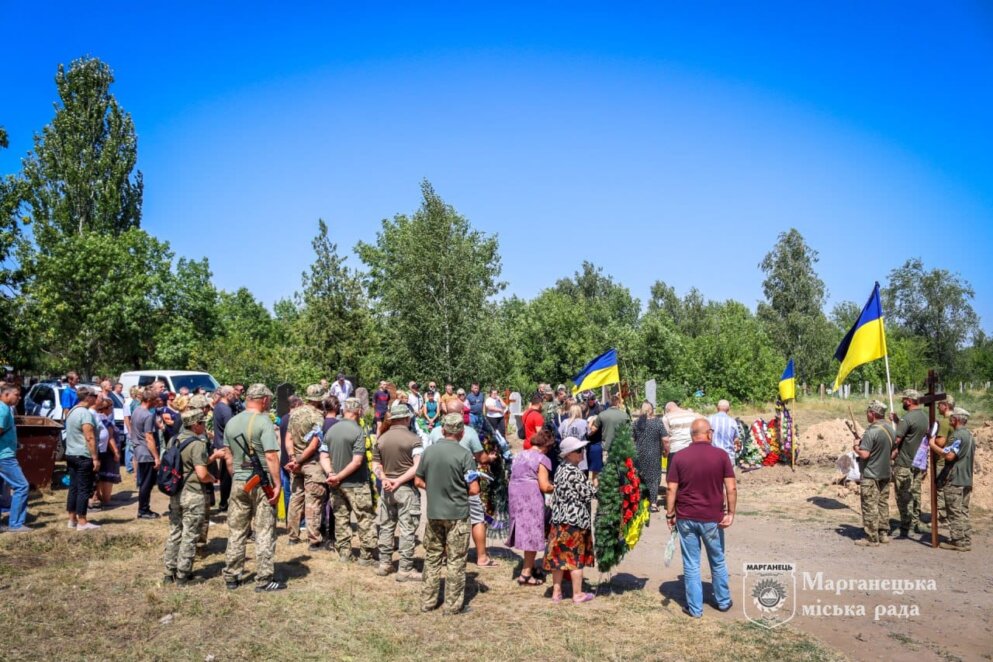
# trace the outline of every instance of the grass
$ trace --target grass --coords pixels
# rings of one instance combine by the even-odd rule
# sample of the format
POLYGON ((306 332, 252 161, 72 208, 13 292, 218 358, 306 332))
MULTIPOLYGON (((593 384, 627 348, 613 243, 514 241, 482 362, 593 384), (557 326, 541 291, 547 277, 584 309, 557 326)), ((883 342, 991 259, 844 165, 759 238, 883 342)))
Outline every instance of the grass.
POLYGON ((361 660, 573 658, 583 660, 644 659, 667 660, 701 659, 730 660, 753 659, 834 660, 842 657, 788 626, 770 631, 742 622, 709 617, 693 622, 680 613, 680 606, 663 598, 651 588, 621 591, 582 606, 552 605, 544 589, 524 589, 511 582, 511 572, 517 557, 504 556, 501 567, 480 572, 470 567, 467 591, 473 612, 457 617, 418 613, 420 586, 376 577, 367 569, 335 563, 329 553, 298 553, 280 543, 277 549, 277 570, 289 576, 290 588, 282 593, 259 596, 248 586, 228 592, 222 582, 224 524, 212 526, 211 555, 195 563, 195 570, 207 579, 183 589, 159 586, 164 522, 121 521, 93 534, 78 534, 60 527, 51 494, 36 512, 47 512, 42 530, 18 536, 0 536, 0 622, 14 626, 2 628, 0 647, 4 660, 73 658, 78 659, 320 659, 361 660))

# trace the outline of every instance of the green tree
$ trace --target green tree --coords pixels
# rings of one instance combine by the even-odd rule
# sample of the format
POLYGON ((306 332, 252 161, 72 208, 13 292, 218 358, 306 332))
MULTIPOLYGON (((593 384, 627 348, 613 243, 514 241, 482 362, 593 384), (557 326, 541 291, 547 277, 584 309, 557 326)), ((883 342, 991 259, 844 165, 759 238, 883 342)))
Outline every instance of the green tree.
POLYGON ((703 388, 708 399, 712 401, 722 398, 740 402, 760 402, 774 399, 779 378, 785 365, 782 356, 777 353, 761 324, 742 303, 729 301, 722 304, 711 304, 708 308, 708 333, 702 333, 690 341, 691 367, 697 373, 691 376, 692 384, 703 388))
POLYGON ((766 300, 758 305, 758 315, 781 355, 794 358, 799 382, 806 381, 813 383, 819 379, 827 379, 831 369, 833 330, 823 311, 826 295, 824 284, 813 267, 819 259, 817 251, 811 248, 795 228, 779 235, 776 244, 759 265, 764 274, 763 289, 766 300))
POLYGON ((497 238, 474 229, 468 220, 440 198, 428 181, 421 185, 422 201, 420 208, 411 216, 399 214, 392 219, 384 219, 375 244, 361 242, 356 246, 359 256, 369 269, 367 277, 368 291, 381 322, 385 374, 406 377, 426 374, 439 379, 464 382, 474 378, 480 367, 478 349, 486 340, 488 301, 506 286, 498 280, 501 270, 497 238))
POLYGON ((152 353, 164 287, 169 281, 172 256, 167 244, 158 241, 140 229, 132 228, 118 235, 89 232, 68 236, 26 259, 28 278, 23 287, 25 312, 18 320, 19 332, 34 340, 39 353, 38 367, 49 371, 81 370, 88 374, 116 370, 123 366, 139 368, 152 353))
POLYGON ((943 269, 926 270, 920 258, 912 258, 890 272, 883 303, 887 319, 892 319, 910 334, 925 339, 925 357, 943 376, 952 374, 956 366, 957 353, 978 329, 978 318, 970 302, 974 297, 974 291, 970 284, 959 275, 943 269))
POLYGON ((345 264, 346 259, 339 256, 336 244, 330 240, 327 224, 322 220, 318 220, 318 235, 312 241, 316 259, 302 276, 302 306, 297 324, 302 347, 309 363, 320 367, 326 376, 341 370, 351 375, 358 374, 368 381, 376 377, 359 372, 365 356, 378 348, 372 344, 375 340, 372 323, 360 276, 345 264))
POLYGON ((223 383, 249 383, 258 382, 273 385, 287 380, 287 367, 282 359, 277 326, 268 309, 245 288, 241 288, 234 292, 218 292, 217 314, 220 331, 194 359, 198 367, 207 370, 223 383))
MULTIPOLYGON (((15 175, 0 176, 0 362, 19 365, 28 360, 24 354, 22 338, 15 330, 15 321, 18 316, 19 292, 23 274, 14 259, 16 245, 22 238, 18 213, 24 193, 23 180, 15 175)), ((9 144, 6 130, 0 125, 0 149, 6 149, 9 144)))
POLYGON ((75 368, 88 372, 127 365, 137 367, 151 352, 163 287, 170 277, 171 257, 168 247, 139 229, 142 192, 141 173, 133 174, 137 157, 136 136, 131 118, 119 106, 109 90, 114 78, 108 66, 99 60, 85 57, 57 70, 56 83, 59 98, 53 119, 35 139, 34 151, 23 160, 23 208, 32 228, 33 243, 20 242, 17 258, 24 272, 24 310, 18 321, 26 337, 34 339, 39 356, 39 367, 55 370, 75 368))
POLYGON ((193 368, 198 349, 211 341, 218 333, 219 321, 217 311, 218 293, 211 280, 212 274, 206 257, 199 261, 180 258, 162 291, 160 306, 156 312, 159 322, 155 331, 154 346, 154 361, 156 365, 177 369, 193 368))
POLYGON ((59 65, 55 80, 59 97, 54 118, 34 139, 35 148, 22 163, 27 184, 26 204, 40 251, 66 236, 91 231, 118 234, 139 226, 143 187, 141 172, 134 173, 137 157, 137 140, 132 119, 119 105, 109 90, 115 78, 108 65, 96 58, 82 58, 72 62, 68 68, 59 65))
POLYGON ((544 290, 526 305, 526 311, 515 326, 522 354, 526 388, 531 389, 539 382, 565 383, 592 358, 612 347, 618 349, 622 378, 633 379, 635 334, 640 305, 627 288, 603 273, 602 269, 585 261, 580 270, 570 278, 559 279, 554 287, 544 290))
POLYGON ((661 384, 667 384, 666 396, 681 401, 699 385, 690 383, 700 372, 696 354, 689 350, 690 339, 680 333, 670 315, 660 308, 645 314, 637 328, 634 356, 634 362, 639 371, 635 376, 637 383, 654 378, 661 384))

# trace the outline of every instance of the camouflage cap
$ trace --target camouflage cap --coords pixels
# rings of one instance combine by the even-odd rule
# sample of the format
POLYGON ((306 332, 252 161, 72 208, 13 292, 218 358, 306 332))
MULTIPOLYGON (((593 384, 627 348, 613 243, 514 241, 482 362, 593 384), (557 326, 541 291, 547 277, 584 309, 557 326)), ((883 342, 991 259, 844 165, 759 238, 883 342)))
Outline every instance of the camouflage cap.
POLYGON ((311 384, 306 388, 304 399, 314 402, 321 402, 327 395, 327 391, 321 384, 311 384))
POLYGON ((188 426, 204 422, 206 417, 202 408, 190 407, 182 411, 181 416, 184 425, 188 426))
POLYGON ((955 404, 955 400, 953 394, 947 394, 944 401, 942 401, 950 410, 954 408, 955 404))
POLYGON ((389 411, 390 417, 395 420, 404 418, 408 418, 411 416, 411 412, 408 406, 401 403, 397 403, 392 406, 389 411))
POLYGON ((260 383, 256 383, 249 386, 246 392, 246 399, 253 400, 263 399, 267 397, 271 398, 273 395, 272 391, 266 386, 260 383))
POLYGON ((193 409, 201 409, 208 407, 210 403, 207 397, 203 395, 194 395, 190 397, 188 404, 188 408, 193 409))
POLYGON ((559 384, 556 388, 556 393, 563 392, 567 392, 566 386, 563 384, 559 384))
POLYGON ((449 413, 451 414, 446 414, 442 420, 443 432, 450 434, 457 434, 464 430, 464 421, 462 415, 455 413, 449 413))
POLYGON ((359 411, 363 408, 360 400, 356 398, 347 398, 343 404, 343 411, 348 412, 354 412, 359 411))
POLYGON ((968 421, 971 415, 968 411, 961 407, 956 407, 951 411, 951 416, 952 416, 963 422, 968 421))
POLYGON ((867 411, 868 411, 880 416, 884 416, 886 411, 887 407, 884 403, 878 400, 872 400, 867 407, 867 411))
POLYGON ((905 389, 903 392, 901 397, 904 399, 909 399, 915 401, 915 402, 919 400, 921 396, 920 392, 914 389, 905 389))

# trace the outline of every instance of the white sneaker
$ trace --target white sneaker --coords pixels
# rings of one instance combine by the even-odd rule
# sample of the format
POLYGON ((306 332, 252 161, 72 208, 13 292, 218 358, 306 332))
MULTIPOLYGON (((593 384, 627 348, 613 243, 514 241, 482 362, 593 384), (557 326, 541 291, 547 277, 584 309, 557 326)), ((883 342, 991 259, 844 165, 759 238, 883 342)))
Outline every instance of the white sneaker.
POLYGON ((74 521, 68 521, 67 524, 67 528, 70 529, 76 529, 78 524, 74 521))
POLYGON ((88 522, 84 525, 77 525, 75 530, 79 531, 92 530, 101 528, 101 526, 92 522, 88 522))

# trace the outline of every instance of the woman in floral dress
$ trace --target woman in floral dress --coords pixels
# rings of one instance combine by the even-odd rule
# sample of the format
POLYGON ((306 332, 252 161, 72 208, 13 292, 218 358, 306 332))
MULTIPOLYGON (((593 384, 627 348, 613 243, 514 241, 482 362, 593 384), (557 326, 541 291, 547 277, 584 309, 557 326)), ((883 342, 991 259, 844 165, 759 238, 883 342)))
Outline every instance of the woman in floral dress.
POLYGON ((583 568, 594 564, 593 552, 591 503, 597 489, 588 482, 585 474, 578 466, 584 456, 583 449, 589 443, 570 436, 560 443, 560 454, 562 461, 555 475, 551 524, 544 563, 545 569, 553 573, 552 603, 559 603, 562 599, 562 584, 564 572, 570 571, 573 590, 572 599, 575 604, 591 601, 595 596, 582 590, 583 568))
POLYGON ((534 573, 536 554, 545 547, 545 510, 544 495, 554 490, 551 480, 551 462, 546 453, 554 446, 555 440, 549 432, 541 430, 532 437, 532 448, 523 451, 514 458, 508 490, 508 500, 510 524, 507 546, 522 550, 524 555, 524 562, 518 580, 519 585, 538 586, 544 581, 534 573))

